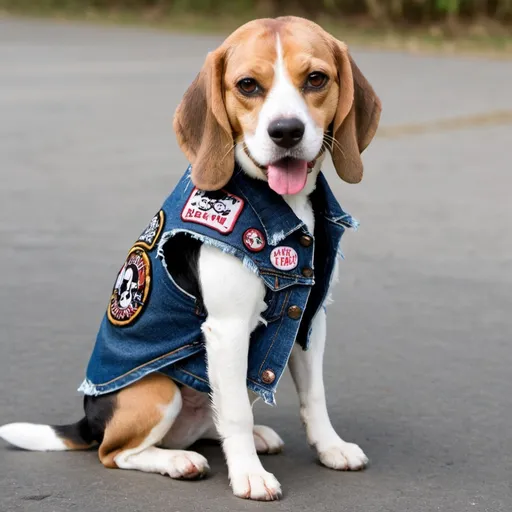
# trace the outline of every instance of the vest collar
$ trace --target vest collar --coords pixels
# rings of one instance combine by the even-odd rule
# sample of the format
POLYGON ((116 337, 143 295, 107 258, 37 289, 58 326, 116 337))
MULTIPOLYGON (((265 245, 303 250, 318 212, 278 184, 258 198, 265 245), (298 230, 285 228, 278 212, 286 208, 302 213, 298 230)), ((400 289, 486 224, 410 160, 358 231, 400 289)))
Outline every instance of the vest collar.
MULTIPOLYGON (((291 234, 300 229, 309 234, 306 226, 295 214, 281 196, 269 188, 267 182, 249 177, 237 164, 233 177, 233 182, 238 192, 251 207, 260 220, 265 231, 269 245, 276 246, 291 234)), ((312 202, 316 217, 320 216, 333 223, 347 227, 356 227, 356 221, 342 210, 330 188, 322 172, 317 176, 316 188, 312 195, 312 202)))
POLYGON ((328 221, 337 225, 350 228, 357 229, 359 225, 358 221, 344 211, 339 204, 327 182, 325 177, 321 171, 318 176, 315 190, 312 195, 312 199, 314 210, 317 215, 321 215, 328 221))

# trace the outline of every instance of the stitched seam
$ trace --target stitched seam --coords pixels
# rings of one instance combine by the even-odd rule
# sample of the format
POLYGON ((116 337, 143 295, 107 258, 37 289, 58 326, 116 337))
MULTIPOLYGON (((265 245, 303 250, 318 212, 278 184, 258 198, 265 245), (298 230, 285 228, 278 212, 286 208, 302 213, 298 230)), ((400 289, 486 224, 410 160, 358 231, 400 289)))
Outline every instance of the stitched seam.
POLYGON ((278 300, 277 293, 272 291, 270 299, 268 301, 267 308, 262 314, 263 318, 264 318, 269 322, 276 319, 276 313, 275 309, 276 309, 275 305, 278 300))
POLYGON ((202 378, 196 375, 191 372, 186 370, 182 367, 181 366, 177 366, 177 370, 186 374, 192 377, 209 385, 209 381, 202 378))
POLYGON ((254 380, 248 377, 247 376, 247 380, 254 384, 259 388, 264 390, 267 391, 261 384, 254 380))
POLYGON ((238 185, 235 182, 235 186, 238 190, 241 195, 243 195, 246 201, 250 206, 252 210, 260 222, 264 229, 268 239, 268 233, 266 227, 261 218, 259 214, 254 207, 247 197, 238 185))
MULTIPOLYGON (((259 214, 254 207, 247 197, 238 185, 239 184, 235 184, 236 188, 238 189, 240 194, 243 195, 247 202, 251 207, 251 208, 257 217, 264 229, 268 239, 269 237, 270 239, 269 234, 267 228, 259 214)), ((285 239, 291 234, 301 228, 305 226, 304 222, 300 221, 300 223, 285 234, 283 240, 285 239)), ((268 244, 271 245, 273 244, 268 244)))
POLYGON ((187 298, 194 302, 197 302, 197 298, 193 295, 189 293, 178 285, 172 276, 169 272, 167 266, 163 264, 163 261, 162 264, 169 280, 175 289, 187 298))
POLYGON ((167 377, 171 378, 172 380, 177 382, 183 386, 187 387, 191 389, 195 389, 193 388, 192 388, 190 383, 187 383, 182 380, 181 379, 179 373, 178 376, 174 375, 172 375, 172 377, 164 373, 167 377))
POLYGON ((169 356, 193 346, 193 344, 189 344, 174 350, 139 366, 109 381, 103 383, 93 384, 97 387, 101 386, 105 386, 117 381, 131 374, 136 371, 162 359, 169 356))
MULTIPOLYGON (((272 322, 279 318, 283 315, 285 307, 289 299, 288 295, 289 296, 292 290, 288 290, 290 291, 287 291, 281 307, 281 310, 277 312, 278 311, 274 312, 273 316, 265 319, 269 322, 272 322)), ((275 294, 280 292, 273 292, 275 294)), ((274 299, 277 300, 279 299, 274 299)))
MULTIPOLYGON (((282 321, 277 329, 275 334, 265 356, 260 366, 258 373, 259 374, 261 373, 262 369, 265 364, 269 354, 275 342, 281 328, 283 324, 283 321, 282 321)), ((285 307, 289 300, 289 297, 292 291, 288 291, 282 306, 280 315, 282 316, 285 307)))
POLYGON ((289 278, 293 278, 298 279, 305 277, 299 274, 288 274, 277 272, 272 270, 268 270, 262 269, 264 270, 260 270, 260 275, 268 275, 291 279, 289 278))
POLYGON ((353 228, 353 226, 347 222, 344 222, 342 219, 338 220, 331 218, 329 218, 325 217, 326 220, 331 223, 339 227, 348 228, 353 228))

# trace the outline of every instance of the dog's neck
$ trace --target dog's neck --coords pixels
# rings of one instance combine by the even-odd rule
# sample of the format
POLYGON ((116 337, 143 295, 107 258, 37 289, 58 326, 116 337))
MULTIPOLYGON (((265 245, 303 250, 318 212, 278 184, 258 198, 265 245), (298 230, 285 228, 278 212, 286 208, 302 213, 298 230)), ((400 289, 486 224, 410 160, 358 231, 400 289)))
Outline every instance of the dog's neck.
MULTIPOLYGON (((323 154, 316 162, 314 167, 308 175, 307 181, 305 187, 300 193, 292 195, 282 195, 283 199, 289 206, 295 214, 307 227, 309 232, 314 234, 314 215, 312 205, 309 196, 315 190, 317 177, 324 159, 323 154)), ((238 144, 235 148, 235 155, 237 162, 245 173, 249 176, 253 178, 266 181, 266 178, 262 171, 254 164, 245 152, 241 144, 238 144)))
POLYGON ((303 190, 301 193, 293 195, 286 195, 282 196, 285 201, 296 215, 307 227, 309 232, 312 234, 314 233, 314 215, 312 205, 309 197, 309 193, 307 193, 303 190))

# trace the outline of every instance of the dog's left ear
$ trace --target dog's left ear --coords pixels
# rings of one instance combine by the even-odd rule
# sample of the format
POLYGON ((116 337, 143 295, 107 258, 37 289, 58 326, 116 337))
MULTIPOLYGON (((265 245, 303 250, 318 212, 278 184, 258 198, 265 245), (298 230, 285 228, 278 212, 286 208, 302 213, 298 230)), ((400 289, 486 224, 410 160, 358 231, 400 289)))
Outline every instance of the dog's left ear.
POLYGON ((174 127, 179 145, 192 165, 191 177, 195 186, 202 190, 217 190, 225 186, 231 177, 234 169, 234 158, 232 130, 228 118, 223 98, 223 78, 225 49, 221 47, 208 55, 202 69, 185 94, 174 116, 174 127))
POLYGON ((331 149, 333 163, 340 178, 349 183, 357 183, 361 181, 363 174, 363 164, 360 155, 369 144, 375 135, 379 122, 381 110, 381 103, 372 87, 363 75, 349 54, 345 45, 335 39, 334 44, 334 53, 337 61, 340 87, 338 106, 332 127, 332 135, 334 140, 331 149))

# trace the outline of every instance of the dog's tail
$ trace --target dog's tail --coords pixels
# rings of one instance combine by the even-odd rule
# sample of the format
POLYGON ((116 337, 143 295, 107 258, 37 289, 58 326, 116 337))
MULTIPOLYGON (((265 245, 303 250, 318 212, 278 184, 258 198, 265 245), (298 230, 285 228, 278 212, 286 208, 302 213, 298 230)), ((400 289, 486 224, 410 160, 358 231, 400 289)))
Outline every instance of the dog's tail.
POLYGON ((76 423, 62 426, 55 426, 27 423, 11 423, 0 427, 0 437, 11 444, 20 448, 33 451, 49 451, 82 450, 91 447, 95 442, 93 438, 91 430, 86 417, 76 423))

